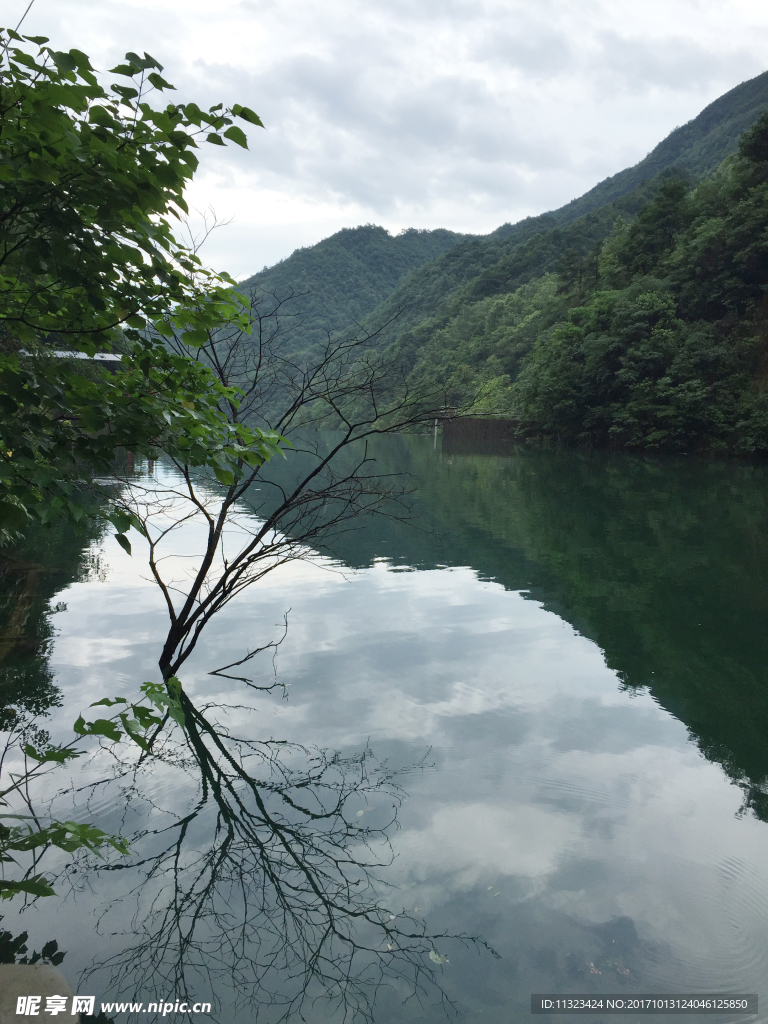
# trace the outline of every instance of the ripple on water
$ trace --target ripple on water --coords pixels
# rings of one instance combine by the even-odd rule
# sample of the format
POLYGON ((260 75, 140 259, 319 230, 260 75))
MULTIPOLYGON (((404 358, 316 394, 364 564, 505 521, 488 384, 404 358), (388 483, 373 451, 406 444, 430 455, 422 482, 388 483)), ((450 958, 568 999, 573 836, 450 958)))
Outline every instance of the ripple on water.
MULTIPOLYGON (((700 990, 741 992, 760 991, 768 978, 768 883, 752 864, 732 855, 721 862, 713 869, 701 872, 679 887, 676 900, 682 909, 689 903, 696 908, 696 918, 719 924, 710 933, 698 935, 706 944, 694 945, 693 928, 689 932, 688 940, 678 937, 675 943, 675 962, 661 960, 654 965, 657 973, 654 983, 670 990, 680 987, 681 968, 688 986, 700 990)), ((761 1009, 760 1020, 768 1020, 768 1007, 761 1009)))

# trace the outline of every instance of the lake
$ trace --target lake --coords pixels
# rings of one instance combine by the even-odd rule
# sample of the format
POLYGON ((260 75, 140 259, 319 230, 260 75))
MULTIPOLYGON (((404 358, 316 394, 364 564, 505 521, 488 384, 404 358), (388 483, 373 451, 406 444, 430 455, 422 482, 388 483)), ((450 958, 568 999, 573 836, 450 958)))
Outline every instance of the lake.
MULTIPOLYGON (((410 522, 374 517, 302 561, 282 566, 236 598, 208 628, 180 676, 198 705, 250 704, 255 711, 233 710, 229 719, 251 736, 340 751, 348 759, 366 748, 393 769, 403 797, 390 835, 394 860, 378 872, 396 920, 424 919, 428 932, 480 938, 491 947, 445 939, 430 966, 461 1021, 503 1024, 530 1018, 530 993, 758 992, 761 1022, 768 1020, 768 470, 760 465, 596 453, 444 450, 430 437, 393 437, 377 453, 384 469, 408 473, 414 486, 410 522), (208 673, 281 636, 284 613, 289 613, 284 642, 249 663, 250 675, 264 686, 277 678, 280 688, 268 694, 208 673)), ((110 537, 78 541, 58 531, 31 542, 5 576, 6 614, 24 609, 6 629, 1 696, 7 702, 23 691, 54 739, 68 739, 76 715, 103 695, 134 694, 139 681, 158 679, 156 665, 166 626, 165 602, 149 576, 138 540, 131 558, 110 537)), ((20 911, 15 902, 3 906, 3 928, 27 929, 36 948, 52 937, 68 952, 63 967, 75 989, 112 1000, 129 997, 134 967, 139 999, 153 1000, 151 946, 132 961, 127 952, 146 939, 149 902, 160 898, 168 878, 81 869, 58 886, 63 894, 20 911), (106 966, 79 983, 80 972, 111 960, 121 964, 122 992, 106 966)), ((103 755, 76 767, 77 793, 59 796, 57 806, 108 829, 150 832, 133 847, 137 858, 156 846, 167 806, 188 800, 182 764, 122 780, 122 797, 103 755)), ((209 947, 194 956, 198 998, 218 998, 220 1021, 256 1020, 243 983, 225 981, 227 955, 258 961, 259 954, 244 947, 230 955, 219 940, 220 966, 209 947)), ((435 989, 407 1002, 408 979, 393 977, 378 992, 371 1019, 382 1024, 432 1024, 447 1018, 435 989)), ((384 828, 393 807, 385 789, 362 800, 360 818, 384 828)), ((343 1009, 317 1003, 304 1011, 310 1021, 343 1021, 343 1009)), ((202 816, 190 841, 200 851, 211 823, 202 816)), ((278 1019, 277 1002, 261 1005, 258 1020, 278 1019)), ((196 543, 192 528, 177 539, 177 553, 196 543)), ((226 924, 207 922, 208 942, 226 924)), ((689 1020, 745 1019, 695 1016, 689 1020)))

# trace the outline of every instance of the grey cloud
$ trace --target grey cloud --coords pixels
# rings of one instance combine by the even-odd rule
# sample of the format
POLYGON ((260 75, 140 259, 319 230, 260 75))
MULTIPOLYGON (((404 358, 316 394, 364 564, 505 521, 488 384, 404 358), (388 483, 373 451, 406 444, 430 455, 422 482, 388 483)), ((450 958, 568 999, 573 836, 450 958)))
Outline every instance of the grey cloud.
POLYGON ((517 70, 534 79, 559 75, 572 70, 577 64, 577 54, 569 33, 551 28, 523 27, 518 26, 513 29, 506 29, 500 32, 494 27, 489 30, 487 36, 474 50, 474 56, 480 60, 498 61, 505 67, 517 70))
MULTIPOLYGON (((307 0, 244 0, 215 11, 176 0, 156 0, 151 9, 131 0, 105 0, 96 10, 85 0, 36 0, 28 30, 56 36, 55 44, 89 49, 100 67, 110 67, 124 49, 146 49, 167 65, 167 77, 179 87, 176 96, 207 105, 218 101, 247 103, 263 117, 268 131, 250 131, 251 151, 206 149, 203 167, 215 169, 218 182, 247 190, 264 188, 311 203, 360 208, 359 218, 431 225, 486 230, 507 219, 554 208, 645 155, 665 134, 738 82, 762 70, 768 24, 745 24, 725 39, 714 33, 721 4, 706 0, 694 8, 690 0, 668 0, 660 22, 661 0, 617 6, 605 0, 329 0, 322 7, 307 0), (235 24, 239 36, 219 50, 209 38, 235 24), (252 25, 253 45, 239 46, 252 25)), ((295 244, 295 235, 287 227, 286 248, 295 244)))
MULTIPOLYGON (((570 166, 570 157, 555 136, 531 135, 515 123, 507 106, 478 77, 438 76, 414 91, 403 66, 391 65, 384 81, 379 69, 358 58, 342 62, 303 54, 273 65, 267 73, 237 74, 236 88, 264 118, 270 129, 256 138, 259 180, 269 187, 279 187, 287 174, 296 185, 306 182, 327 195, 342 196, 389 212, 405 193, 411 202, 426 203, 439 195, 465 196, 469 194, 495 196, 506 193, 523 173, 570 166)), ((221 81, 228 94, 235 85, 231 68, 209 68, 205 74, 221 81)), ((254 161, 245 154, 232 154, 243 168, 254 161)))
POLYGON ((623 88, 636 94, 655 89, 689 90, 693 87, 705 88, 716 82, 746 79, 765 70, 766 62, 744 48, 714 52, 691 39, 680 37, 665 38, 652 40, 627 38, 612 31, 604 31, 598 37, 600 51, 599 64, 603 75, 621 83, 623 88))
MULTIPOLYGON (((473 201, 507 207, 519 203, 551 207, 625 164, 617 153, 615 166, 607 163, 604 151, 578 157, 567 141, 572 126, 562 131, 569 106, 559 111, 555 95, 548 116, 530 125, 531 95, 524 92, 517 103, 505 80, 512 71, 525 72, 527 80, 571 78, 599 110, 602 92, 622 89, 670 90, 689 94, 730 73, 734 85, 740 76, 732 68, 745 66, 744 54, 722 54, 714 63, 706 47, 673 37, 656 44, 604 30, 577 44, 565 24, 546 28, 530 16, 518 19, 513 33, 514 11, 497 27, 482 19, 480 38, 468 48, 474 63, 457 66, 454 74, 424 74, 424 68, 412 68, 413 49, 401 54, 366 31, 347 26, 329 31, 317 53, 302 52, 271 63, 265 71, 222 68, 212 69, 213 75, 248 93, 248 101, 261 112, 269 126, 268 138, 259 138, 259 182, 271 188, 291 187, 327 198, 345 198, 388 214, 404 202, 419 206, 473 195, 473 201), (542 195, 555 179, 571 176, 571 189, 542 195), (496 78, 495 89, 481 74, 480 57, 496 78)), ((599 148, 604 127, 597 119, 584 125, 599 148)), ((642 145, 625 160, 628 164, 642 156, 642 145)), ((428 12, 424 4, 412 17, 424 18, 428 12)), ((696 100, 691 115, 705 103, 696 100)), ((649 139, 651 146, 666 132, 649 139)), ((233 157, 244 167, 244 156, 233 157)))

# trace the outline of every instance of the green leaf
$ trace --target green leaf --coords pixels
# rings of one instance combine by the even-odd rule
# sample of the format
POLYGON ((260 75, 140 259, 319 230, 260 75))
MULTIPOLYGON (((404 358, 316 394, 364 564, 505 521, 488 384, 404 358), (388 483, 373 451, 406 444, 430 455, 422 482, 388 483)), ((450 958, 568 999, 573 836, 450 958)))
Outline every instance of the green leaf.
POLYGON ((141 535, 146 536, 144 528, 137 516, 132 512, 117 508, 114 508, 108 512, 106 517, 112 524, 115 528, 117 534, 124 534, 132 527, 138 531, 141 535))
POLYGON ((180 681, 177 676, 172 676, 165 682, 169 693, 168 711, 172 718, 182 727, 185 723, 185 716, 180 699, 182 691, 182 686, 180 681))
POLYGON ((77 68, 80 73, 91 69, 90 61, 88 57, 84 52, 74 48, 70 48, 69 54, 76 62, 77 68))
POLYGON ((257 126, 264 127, 263 123, 257 114, 249 108, 235 103, 232 108, 232 113, 240 117, 250 123, 257 126))
POLYGON ((132 87, 113 84, 111 87, 114 92, 121 96, 124 100, 128 101, 134 99, 138 96, 138 90, 132 87))
POLYGON ((98 104, 94 104, 89 108, 88 115, 89 121, 95 125, 100 125, 110 129, 114 129, 118 126, 118 122, 112 117, 106 108, 98 104))
POLYGON ((130 542, 124 534, 117 533, 119 534, 115 534, 115 538, 120 546, 130 555, 132 554, 131 546, 130 542))
POLYGON ((80 756, 80 752, 68 748, 50 747, 42 751, 37 751, 35 747, 30 744, 25 744, 22 749, 27 756, 41 763, 50 762, 63 763, 67 760, 80 756))
POLYGON ((129 64, 123 64, 109 70, 109 74, 118 74, 127 77, 132 77, 138 73, 141 70, 129 64))
POLYGON ((51 57, 60 71, 73 71, 77 69, 78 65, 78 61, 72 54, 59 51, 51 51, 51 57))
POLYGON ((172 326, 162 319, 158 319, 153 325, 154 329, 161 335, 164 337, 170 338, 174 336, 174 334, 172 326))
POLYGON ((175 90, 175 87, 163 79, 159 74, 152 72, 147 77, 149 82, 156 88, 161 91, 165 89, 175 90))
POLYGON ((142 684, 141 689, 153 705, 162 710, 168 712, 169 716, 181 726, 185 725, 185 716, 181 702, 182 686, 180 680, 174 676, 168 679, 165 686, 149 682, 142 684))
POLYGON ((214 473, 218 481, 226 486, 230 486, 235 483, 235 476, 233 472, 224 468, 217 464, 213 464, 213 469, 214 473))
POLYGON ((109 521, 114 525, 117 533, 125 533, 130 527, 131 523, 129 514, 125 511, 121 509, 114 509, 109 512, 108 517, 109 521))
POLYGON ((143 58, 139 57, 135 52, 127 52, 125 55, 126 60, 140 70, 147 70, 150 68, 155 68, 159 71, 163 71, 163 67, 155 59, 145 52, 143 58))
POLYGON ((126 713, 120 715, 121 721, 129 738, 136 742, 143 751, 148 751, 149 747, 147 742, 140 730, 140 722, 130 719, 126 713))
POLYGON ((130 847, 127 841, 121 837, 117 836, 105 836, 105 841, 119 852, 125 855, 130 854, 130 847))
POLYGON ((161 719, 148 708, 142 705, 137 705, 133 704, 132 709, 137 720, 141 726, 145 730, 161 723, 161 719))
POLYGON ((248 149, 248 144, 246 134, 238 127, 234 125, 226 129, 223 134, 225 138, 229 139, 245 149, 248 149))
POLYGON ((209 338, 208 332, 204 329, 193 329, 185 331, 182 335, 182 341, 186 344, 191 346, 198 347, 208 342, 209 338))
POLYGON ((218 134, 212 133, 207 135, 206 140, 210 143, 220 146, 224 146, 226 145, 222 139, 218 134))
POLYGON ((99 719, 92 723, 86 723, 81 715, 74 724, 74 730, 80 735, 94 735, 98 736, 102 735, 114 741, 119 741, 122 735, 114 722, 103 719, 99 719))
POLYGON ((19 893, 27 893, 36 896, 43 897, 55 895, 54 891, 50 885, 44 878, 37 876, 36 878, 23 881, 0 880, 0 898, 4 899, 8 899, 19 893))

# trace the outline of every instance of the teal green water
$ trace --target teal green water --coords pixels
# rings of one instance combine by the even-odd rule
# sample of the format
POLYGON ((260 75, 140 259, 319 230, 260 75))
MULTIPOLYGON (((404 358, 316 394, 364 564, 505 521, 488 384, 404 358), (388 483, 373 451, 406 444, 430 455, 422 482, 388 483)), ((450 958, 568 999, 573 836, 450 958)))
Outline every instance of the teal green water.
MULTIPOLYGON (((334 541, 312 561, 280 569, 247 592, 212 624, 183 677, 199 700, 221 701, 233 694, 209 670, 273 635, 288 608, 290 629, 277 657, 278 673, 290 696, 259 696, 257 728, 264 735, 352 752, 369 743, 377 755, 401 766, 425 759, 429 767, 403 776, 407 794, 393 842, 397 857, 386 876, 403 908, 423 915, 433 929, 483 936, 500 956, 457 947, 439 972, 461 1020, 501 1023, 529 1019, 530 992, 758 991, 763 1002, 758 1020, 768 1020, 768 473, 762 466, 570 453, 450 456, 423 438, 392 438, 378 452, 383 468, 409 472, 415 486, 411 524, 376 519, 334 541)), ((93 541, 83 556, 72 543, 19 553, 20 560, 45 566, 32 581, 22 565, 4 575, 9 611, 25 601, 25 641, 6 647, 2 692, 35 691, 38 705, 58 686, 64 703, 50 714, 50 731, 61 734, 88 701, 154 676, 165 611, 136 551, 132 560, 108 539, 93 541)), ((109 905, 119 886, 114 875, 100 874, 59 901, 43 902, 21 915, 33 937, 58 937, 72 980, 93 961, 128 947, 139 926, 124 904, 109 905)), ((445 1018, 434 1002, 402 1004, 397 986, 380 993, 375 1021, 431 1023, 445 1018)), ((106 797, 90 806, 107 824, 119 821, 118 807, 106 797)), ((226 1009, 229 993, 222 988, 223 1020, 255 1020, 255 1011, 226 1009)), ((140 781, 157 802, 167 797, 164 778, 140 781)), ((340 1012, 324 1009, 316 1020, 342 1021, 340 1012)), ((94 991, 109 995, 109 981, 96 975, 94 991)), ((4 927, 16 927, 13 912, 4 908, 4 927)))

